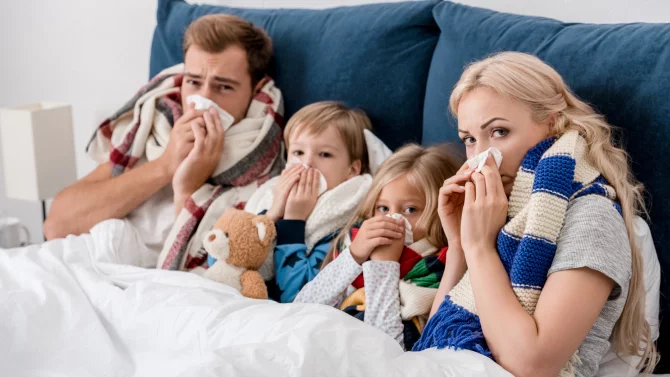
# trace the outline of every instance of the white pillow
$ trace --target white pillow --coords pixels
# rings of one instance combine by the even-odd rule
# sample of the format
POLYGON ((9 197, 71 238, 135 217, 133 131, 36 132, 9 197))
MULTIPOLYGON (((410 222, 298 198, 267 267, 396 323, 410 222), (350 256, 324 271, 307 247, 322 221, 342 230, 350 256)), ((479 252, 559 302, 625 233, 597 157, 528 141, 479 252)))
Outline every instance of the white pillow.
MULTIPOLYGON (((661 279, 660 267, 650 230, 646 222, 641 217, 636 217, 634 223, 635 243, 641 251, 644 269, 644 280, 646 295, 646 305, 645 309, 647 321, 649 322, 654 340, 658 339, 659 333, 660 277, 661 279)), ((636 376, 640 373, 636 366, 641 359, 638 357, 627 356, 619 358, 614 351, 614 341, 611 339, 612 345, 601 361, 596 377, 631 377, 636 376)))

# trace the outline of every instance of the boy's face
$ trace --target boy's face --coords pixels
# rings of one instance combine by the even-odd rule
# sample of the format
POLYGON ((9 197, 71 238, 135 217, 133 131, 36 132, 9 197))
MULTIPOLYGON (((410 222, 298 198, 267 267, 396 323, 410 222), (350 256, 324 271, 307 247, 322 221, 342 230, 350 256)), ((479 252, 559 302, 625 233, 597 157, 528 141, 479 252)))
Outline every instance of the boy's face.
POLYGON ((297 158, 303 163, 320 171, 326 180, 328 190, 332 189, 348 179, 360 174, 360 169, 361 165, 360 161, 350 161, 348 150, 338 131, 333 127, 328 127, 320 135, 315 135, 308 132, 295 133, 289 141, 288 159, 297 158))

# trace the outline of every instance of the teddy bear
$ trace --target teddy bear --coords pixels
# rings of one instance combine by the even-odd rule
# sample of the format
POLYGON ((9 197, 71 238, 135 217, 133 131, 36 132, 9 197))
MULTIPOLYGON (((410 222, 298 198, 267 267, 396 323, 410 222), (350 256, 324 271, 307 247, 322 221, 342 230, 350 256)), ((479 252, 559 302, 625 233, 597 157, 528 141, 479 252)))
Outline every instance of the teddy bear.
POLYGON ((251 298, 268 299, 268 294, 266 285, 258 270, 264 263, 268 255, 270 247, 276 236, 276 230, 274 222, 265 215, 257 215, 234 208, 230 208, 224 212, 214 225, 212 229, 204 235, 203 245, 208 254, 208 268, 204 275, 207 278, 231 286, 241 292, 243 296, 251 298))

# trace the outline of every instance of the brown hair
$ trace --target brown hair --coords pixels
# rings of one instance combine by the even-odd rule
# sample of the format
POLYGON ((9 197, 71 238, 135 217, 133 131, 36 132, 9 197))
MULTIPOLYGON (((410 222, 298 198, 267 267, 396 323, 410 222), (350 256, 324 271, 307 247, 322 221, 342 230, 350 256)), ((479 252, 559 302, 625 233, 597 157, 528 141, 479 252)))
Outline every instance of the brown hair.
POLYGON ((333 258, 333 253, 347 236, 356 222, 374 217, 377 199, 385 185, 405 175, 409 183, 424 193, 426 202, 425 209, 415 227, 425 230, 427 240, 434 246, 440 248, 447 245, 447 239, 442 227, 437 211, 439 191, 445 180, 456 174, 463 162, 452 150, 448 144, 444 144, 425 148, 415 144, 408 144, 399 149, 380 165, 366 196, 359 206, 354 216, 333 241, 331 247, 322 264, 323 269, 333 258))
POLYGON ((183 49, 184 57, 190 47, 195 45, 209 53, 218 53, 233 45, 241 46, 246 52, 249 72, 253 87, 268 74, 272 52, 272 43, 270 38, 264 30, 241 18, 235 16, 223 14, 215 14, 201 17, 191 24, 186 31, 184 37, 183 49))
POLYGON ((369 173, 368 154, 364 134, 365 129, 371 130, 371 123, 368 117, 362 110, 349 108, 341 103, 333 101, 322 101, 305 106, 290 118, 284 130, 284 142, 288 151, 291 136, 305 131, 317 136, 329 127, 335 126, 341 136, 348 150, 350 162, 361 160, 361 174, 369 173))

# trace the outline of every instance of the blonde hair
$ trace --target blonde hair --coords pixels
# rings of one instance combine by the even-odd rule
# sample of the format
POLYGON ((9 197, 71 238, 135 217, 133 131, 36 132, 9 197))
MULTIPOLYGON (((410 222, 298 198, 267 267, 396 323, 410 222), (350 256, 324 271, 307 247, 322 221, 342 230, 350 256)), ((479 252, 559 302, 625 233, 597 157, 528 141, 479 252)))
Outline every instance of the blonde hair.
POLYGON ((197 46, 207 52, 212 53, 218 53, 230 46, 236 45, 240 46, 246 51, 248 67, 248 71, 251 77, 252 87, 254 86, 268 74, 272 53, 272 43, 270 38, 264 30, 239 17, 223 14, 205 15, 189 25, 184 35, 183 50, 184 57, 190 47, 197 46))
POLYGON ((445 180, 456 174, 462 164, 461 160, 451 153, 447 144, 424 148, 415 144, 409 144, 399 149, 385 161, 381 165, 374 178, 368 193, 357 209, 355 216, 351 219, 332 243, 331 247, 322 264, 322 268, 332 260, 334 250, 338 248, 356 222, 374 217, 375 213, 377 200, 384 186, 401 177, 406 177, 409 183, 423 193, 426 201, 424 211, 416 224, 416 228, 425 230, 427 240, 433 245, 439 248, 447 246, 447 239, 440 222, 437 210, 439 191, 445 180))
POLYGON ((344 104, 333 101, 322 101, 305 106, 290 118, 284 130, 284 142, 288 151, 292 136, 304 132, 314 135, 319 135, 329 127, 334 126, 341 136, 347 149, 350 161, 361 161, 361 174, 369 173, 369 167, 367 153, 367 148, 364 135, 364 130, 371 130, 371 122, 363 110, 347 108, 344 104))
POLYGON ((513 52, 503 52, 472 64, 465 70, 453 91, 450 100, 450 110, 456 116, 460 100, 464 95, 480 87, 490 88, 505 97, 523 103, 531 110, 534 121, 541 123, 553 118, 552 128, 555 135, 561 135, 570 130, 576 130, 585 138, 587 145, 587 159, 615 189, 620 203, 632 250, 632 273, 627 300, 622 313, 614 328, 617 353, 642 356, 638 368, 646 361, 645 373, 650 373, 658 361, 658 356, 649 325, 645 317, 645 291, 643 281, 643 265, 639 249, 634 243, 633 217, 644 212, 643 186, 634 178, 630 167, 628 154, 614 143, 612 133, 613 127, 606 122, 605 118, 571 92, 559 74, 551 67, 536 57, 528 54, 513 52))

